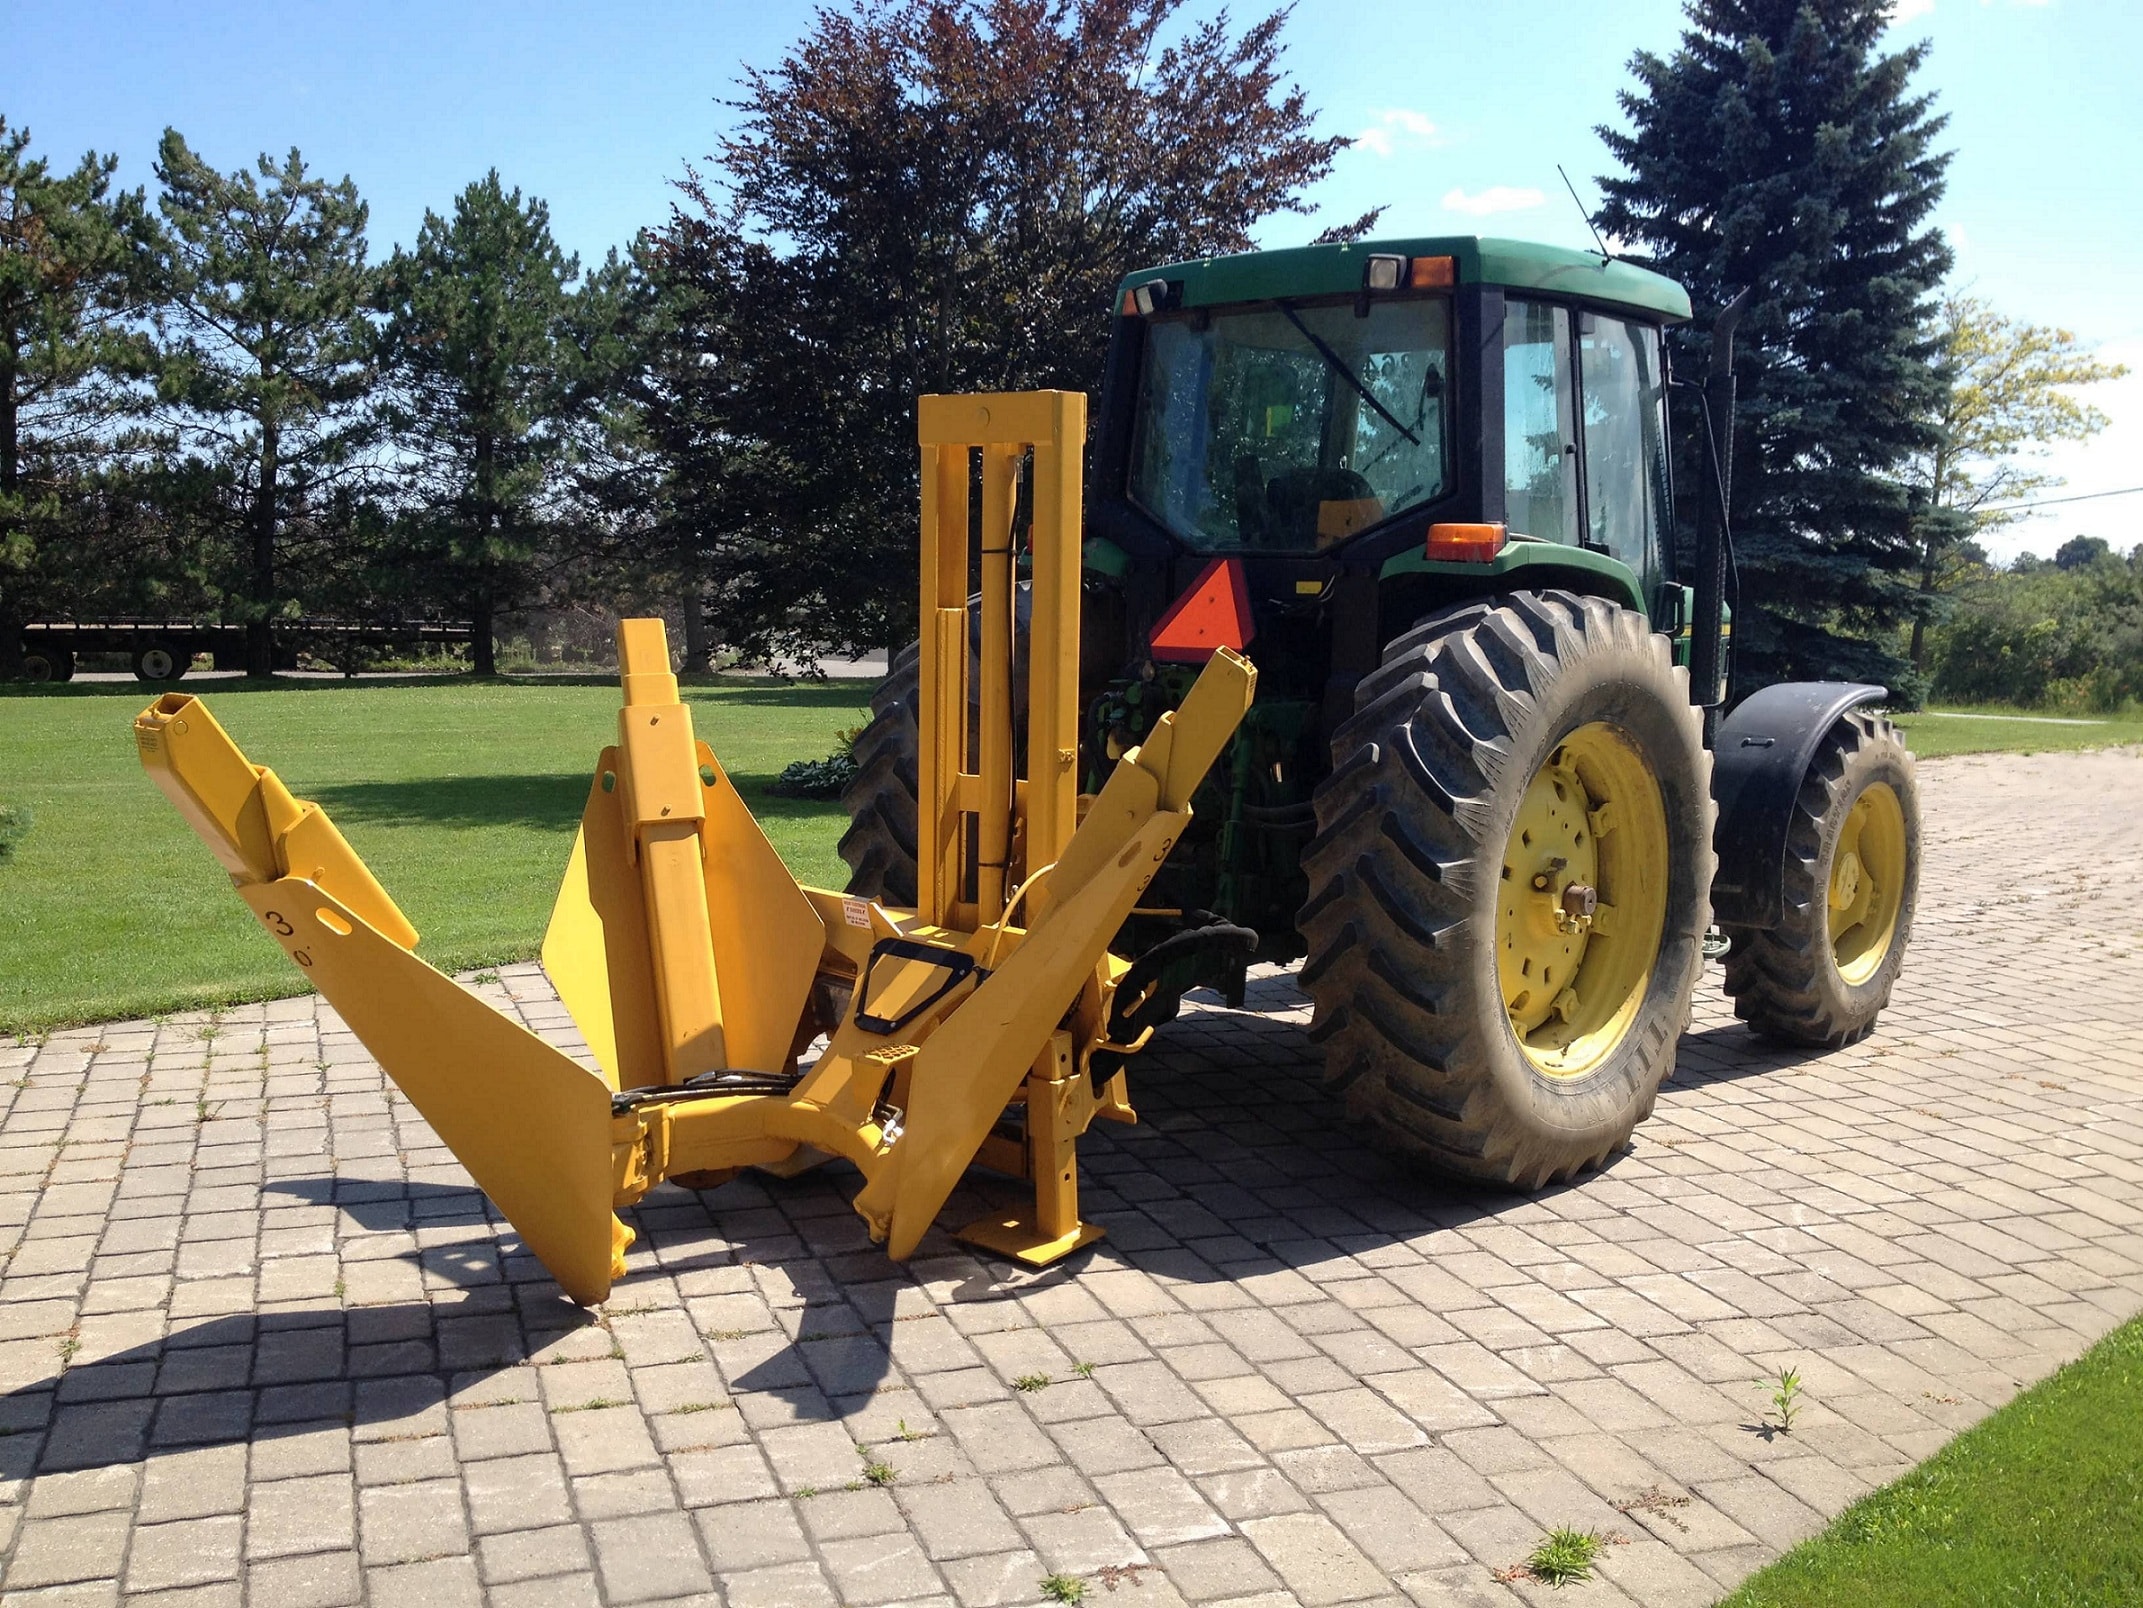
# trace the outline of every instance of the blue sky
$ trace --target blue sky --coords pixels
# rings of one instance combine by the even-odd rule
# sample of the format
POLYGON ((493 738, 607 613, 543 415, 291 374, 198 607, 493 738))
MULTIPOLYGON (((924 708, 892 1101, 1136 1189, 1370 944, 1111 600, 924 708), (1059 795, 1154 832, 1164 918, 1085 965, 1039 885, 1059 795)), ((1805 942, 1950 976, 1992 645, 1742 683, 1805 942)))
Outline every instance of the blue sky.
MULTIPOLYGON (((774 63, 812 14, 801 0, 495 5, 391 0, 365 5, 0 0, 0 111, 50 155, 116 150, 127 183, 145 183, 156 140, 168 123, 222 168, 297 145, 316 169, 352 176, 371 205, 376 250, 411 239, 422 216, 493 165, 507 182, 548 199, 561 243, 591 259, 667 211, 669 181, 716 144, 741 65, 774 63)), ((1958 281, 2017 316, 2070 327, 2136 372, 2091 394, 2116 424, 2088 446, 2055 454, 2070 495, 2143 483, 2143 305, 2136 296, 2143 210, 2122 201, 2143 151, 2143 103, 2132 77, 2143 50, 2143 7, 2126 0, 1900 0, 1894 37, 1934 43, 1920 80, 1950 116, 1951 186, 1940 216, 1959 255, 1958 281)), ((1382 201, 1393 230, 1505 233, 1583 245, 1584 226, 1554 172, 1561 161, 1589 201, 1606 159, 1593 127, 1611 119, 1633 49, 1671 50, 1681 22, 1676 0, 1611 0, 1510 11, 1477 4, 1370 6, 1301 0, 1287 26, 1288 61, 1328 132, 1362 136, 1315 195, 1317 216, 1273 220, 1260 244, 1287 244, 1382 201)), ((1998 546, 2046 551, 2073 533, 2101 534, 2123 549, 2143 539, 2143 496, 2069 504, 2011 529, 1998 546)))

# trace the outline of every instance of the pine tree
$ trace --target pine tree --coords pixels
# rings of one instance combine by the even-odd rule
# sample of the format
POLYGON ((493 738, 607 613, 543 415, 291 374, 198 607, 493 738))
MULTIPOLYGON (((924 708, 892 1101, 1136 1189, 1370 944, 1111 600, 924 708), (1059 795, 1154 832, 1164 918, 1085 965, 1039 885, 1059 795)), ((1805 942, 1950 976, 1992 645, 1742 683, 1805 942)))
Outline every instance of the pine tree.
POLYGON ((34 612, 65 612, 88 601, 109 570, 88 553, 103 527, 98 479, 122 444, 114 431, 139 404, 129 379, 139 371, 145 351, 132 323, 139 312, 143 253, 153 233, 141 191, 112 191, 117 158, 89 153, 70 171, 54 173, 46 160, 29 155, 30 135, 0 120, 0 680, 21 674, 21 627, 34 612))
MULTIPOLYGON (((1846 676, 1913 690, 1909 667, 1889 648, 1899 624, 1918 610, 1915 510, 1903 471, 1914 455, 1930 451, 1944 385, 1930 301, 1952 259, 1931 218, 1949 156, 1935 147, 1946 120, 1910 84, 1929 47, 1883 50, 1889 0, 1690 0, 1680 46, 1670 59, 1642 51, 1630 63, 1637 83, 1619 96, 1630 129, 1598 131, 1626 174, 1606 177, 1599 225, 1689 287, 1697 316, 1675 343, 1681 373, 1703 374, 1711 319, 1742 286, 1757 287, 1735 354, 1740 393, 1731 488, 1732 529, 1744 583, 1733 648, 1739 689, 1787 678, 1846 676)), ((1680 484, 1693 487, 1704 461, 1687 431, 1678 458, 1680 484)), ((1680 410, 1685 424, 1698 423, 1694 404, 1680 410)))
POLYGON ((700 533, 720 526, 707 512, 734 499, 743 487, 712 437, 701 435, 679 415, 705 377, 695 372, 680 379, 680 369, 700 367, 674 283, 665 286, 650 273, 650 242, 644 230, 624 251, 614 248, 586 274, 568 312, 567 326, 573 384, 592 404, 575 425, 577 445, 570 471, 578 525, 574 549, 559 573, 586 594, 610 597, 620 606, 655 612, 678 605, 683 625, 683 669, 705 671, 714 653, 706 613, 708 545, 700 533), (687 461, 692 473, 676 472, 687 461))
POLYGON ((505 190, 495 169, 457 196, 450 219, 428 211, 413 251, 398 251, 384 269, 385 353, 392 387, 386 413, 396 446, 413 477, 417 493, 398 521, 396 551, 413 565, 420 584, 469 614, 475 672, 494 674, 497 616, 528 598, 560 531, 561 474, 573 422, 589 407, 590 390, 576 383, 576 350, 566 337, 578 262, 555 245, 544 201, 505 190))
POLYGON ((757 356, 771 336, 749 330, 740 311, 740 238, 724 228, 674 226, 667 238, 642 240, 638 253, 645 266, 626 326, 635 359, 622 394, 632 406, 643 450, 634 525, 643 576, 682 600, 686 668, 707 669, 715 636, 749 656, 791 651, 800 656, 885 618, 877 588, 893 585, 890 563, 869 550, 844 555, 830 527, 814 518, 830 502, 804 459, 784 448, 797 432, 784 417, 754 422, 754 408, 775 389, 774 367, 757 356), (817 607, 829 595, 845 598, 840 614, 817 607), (808 612, 793 608, 798 598, 813 600, 808 612))
POLYGON ((372 279, 365 262, 367 209, 348 178, 332 184, 309 175, 299 152, 225 175, 203 162, 175 130, 166 129, 154 170, 164 189, 158 203, 168 233, 159 264, 160 395, 171 408, 180 451, 192 459, 199 506, 223 546, 225 608, 247 625, 246 671, 264 677, 275 668, 274 621, 302 607, 301 582, 317 580, 321 566, 347 558, 354 481, 371 429, 359 405, 371 385, 372 331, 363 313, 372 279))

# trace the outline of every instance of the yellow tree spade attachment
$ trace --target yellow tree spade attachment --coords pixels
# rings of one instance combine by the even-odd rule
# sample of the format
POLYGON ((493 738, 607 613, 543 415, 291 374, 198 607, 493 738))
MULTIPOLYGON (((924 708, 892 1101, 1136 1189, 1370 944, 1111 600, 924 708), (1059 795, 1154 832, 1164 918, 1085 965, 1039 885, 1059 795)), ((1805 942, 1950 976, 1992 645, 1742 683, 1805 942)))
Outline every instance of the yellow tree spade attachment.
POLYGON ((923 397, 921 804, 925 846, 919 910, 900 909, 795 884, 708 746, 695 740, 659 620, 625 620, 617 629, 623 698, 616 744, 602 750, 541 956, 597 1065, 592 1072, 417 958, 417 933, 317 805, 294 798, 271 770, 251 765, 197 697, 166 693, 134 722, 143 765, 229 872, 239 895, 338 1012, 572 1299, 594 1304, 621 1274, 632 1234, 614 1215, 666 1178, 708 1188, 745 1166, 789 1170, 839 1155, 863 1174, 854 1207, 894 1258, 912 1253, 967 1168, 977 1162, 1032 1181, 1033 1208, 968 1225, 964 1239, 1040 1266, 1100 1237, 1078 1214, 1075 1142, 1095 1116, 1135 1120, 1106 1024, 1125 965, 1107 946, 1189 821, 1191 795, 1249 707, 1256 672, 1225 649, 1091 800, 1076 796, 1080 395, 923 397), (1032 615, 1025 765, 1014 752, 1012 653, 1017 491, 1024 468, 1031 480, 1032 615), (979 557, 980 621, 972 621, 967 579, 979 557), (1098 1080, 1090 1057, 1105 1048, 1114 1071, 1098 1080), (970 658, 980 718, 970 719, 970 658))

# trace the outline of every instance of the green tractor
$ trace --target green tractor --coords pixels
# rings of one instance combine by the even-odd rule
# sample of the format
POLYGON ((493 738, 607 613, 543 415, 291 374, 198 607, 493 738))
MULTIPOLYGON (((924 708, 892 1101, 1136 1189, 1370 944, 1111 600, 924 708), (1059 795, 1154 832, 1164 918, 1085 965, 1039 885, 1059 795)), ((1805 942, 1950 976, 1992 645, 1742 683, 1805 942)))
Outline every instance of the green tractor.
MULTIPOLYGON (((1724 955, 1726 990, 1752 1029, 1788 1044, 1835 1048, 1864 1036, 1887 1001, 1910 935, 1920 858, 1913 762, 1867 684, 1768 686, 1727 710, 1733 566, 1724 512, 1733 405, 1730 345, 1746 296, 1721 316, 1701 400, 1713 452, 1698 492, 1695 573, 1676 570, 1664 329, 1692 315, 1684 289, 1640 267, 1569 250, 1493 239, 1435 238, 1320 246, 1185 263, 1132 274, 1122 285, 1089 452, 1080 656, 1083 774, 1096 780, 1180 698, 1215 645, 1247 649, 1260 670, 1256 702, 1196 800, 1196 821, 1118 940, 1133 962, 1109 1036, 1127 1046, 1174 1014, 1186 988, 1213 985, 1239 1005, 1248 962, 1298 960, 1329 1088, 1382 1145, 1439 1171, 1530 1188, 1603 1164, 1627 1140, 1670 1071, 1707 953, 1724 955)), ((896 660, 860 739, 843 848, 856 892, 915 903, 916 661, 896 660)))

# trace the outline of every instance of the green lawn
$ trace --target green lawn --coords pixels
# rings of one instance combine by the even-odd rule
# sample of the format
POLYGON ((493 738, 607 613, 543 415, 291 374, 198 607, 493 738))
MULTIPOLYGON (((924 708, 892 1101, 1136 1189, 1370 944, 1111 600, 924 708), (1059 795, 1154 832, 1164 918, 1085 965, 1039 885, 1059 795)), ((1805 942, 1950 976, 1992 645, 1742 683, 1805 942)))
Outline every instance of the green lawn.
MULTIPOLYGON (((323 803, 423 933, 422 954, 447 970, 529 957, 537 947, 598 748, 613 735, 618 693, 610 680, 504 680, 281 681, 266 689, 228 680, 193 683, 254 761, 274 766, 297 793, 323 803)), ((33 823, 0 863, 0 1033, 299 992, 300 980, 251 922, 212 860, 148 781, 134 755, 129 723, 151 694, 137 683, 75 683, 61 688, 0 688, 0 840, 17 832, 6 812, 28 810, 33 823)), ((868 683, 789 684, 732 678, 687 691, 700 733, 714 746, 799 878, 838 885, 838 806, 770 798, 765 785, 790 760, 827 754, 838 731, 865 718, 868 683)), ((1935 711, 1898 717, 1918 754, 2072 748, 2143 741, 2143 717, 2128 715, 2071 725, 2009 711, 1935 711)))
MULTIPOLYGON (((423 956, 445 970, 529 958, 539 944, 600 747, 614 739, 619 694, 613 681, 285 681, 257 690, 229 680, 191 683, 254 762, 274 767, 296 794, 320 801, 419 929, 423 956)), ((29 809, 32 823, 0 865, 0 1031, 9 1032, 303 992, 302 980, 235 898, 222 871, 140 769, 129 728, 152 692, 133 682, 0 691, 0 805, 29 809)), ((770 798, 765 787, 788 761, 828 754, 839 731, 864 719, 870 683, 794 684, 731 679, 685 691, 699 735, 713 746, 798 878, 839 886, 839 805, 770 798)))
POLYGON ((1824 1534, 1798 1547, 1744 1584, 1720 1608, 2085 1608, 2143 1603, 2143 1318, 2117 1330, 2090 1352, 1963 1435, 1909 1475, 1849 1508, 1824 1534))
POLYGON ((1893 714, 1891 718, 1905 731, 1909 748, 1919 757, 1982 752, 2047 752, 2143 743, 2143 713, 2097 716, 2055 716, 2032 711, 1989 706, 1966 709, 1945 708, 1893 714))

